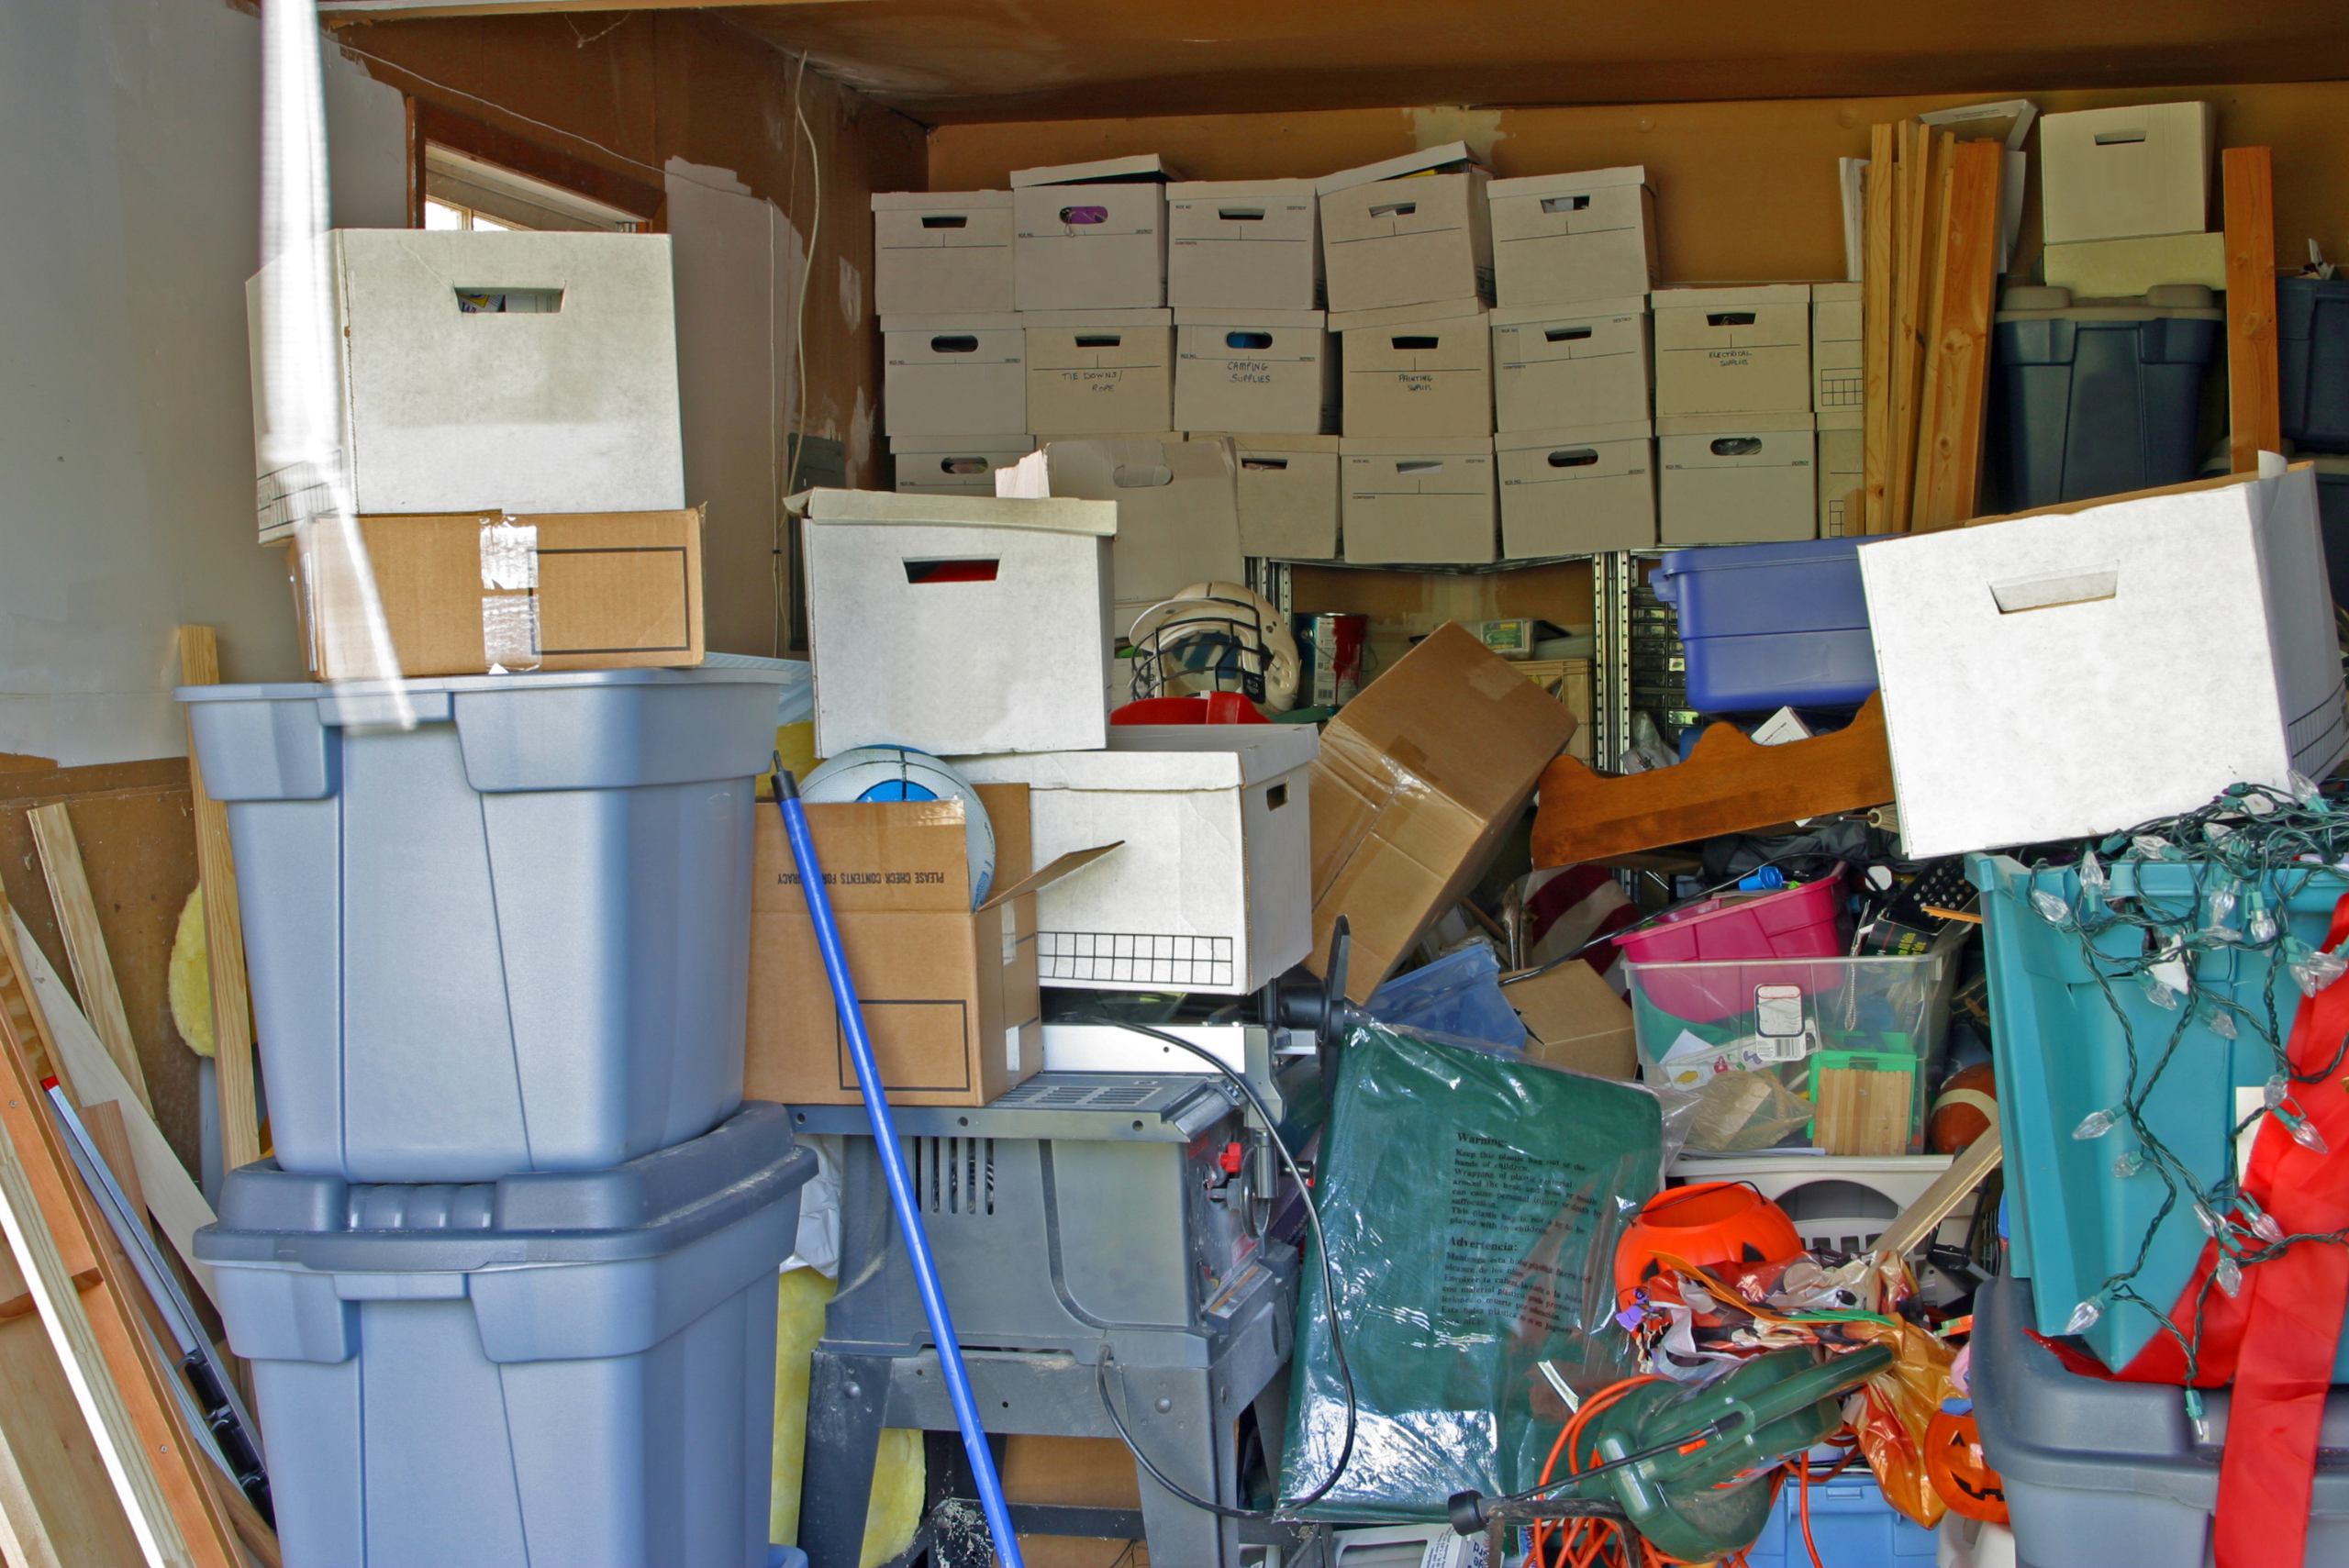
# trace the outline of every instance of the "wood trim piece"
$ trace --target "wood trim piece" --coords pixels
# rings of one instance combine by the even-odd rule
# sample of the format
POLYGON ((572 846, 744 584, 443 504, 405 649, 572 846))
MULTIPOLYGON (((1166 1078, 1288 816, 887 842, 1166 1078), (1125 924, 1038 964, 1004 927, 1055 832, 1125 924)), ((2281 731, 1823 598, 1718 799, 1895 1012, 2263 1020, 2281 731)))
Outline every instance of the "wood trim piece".
POLYGON ((1970 140, 1954 148, 1929 341, 1923 410, 1919 431, 1919 480, 1911 522, 1912 531, 1932 531, 1954 526, 1978 513, 2000 217, 2000 189, 2005 149, 1996 140, 1970 140))
POLYGON ((2229 148, 2222 152, 2231 470, 2237 473, 2256 472, 2260 450, 2282 450, 2275 270, 2275 234, 2271 150, 2266 147, 2229 148))
MULTIPOLYGON (((205 902, 206 944, 214 1027, 215 1056, 224 1168, 232 1170, 261 1159, 253 1059, 253 1031, 233 854, 224 806, 210 796, 203 783, 191 728, 188 763, 200 882, 205 902)), ((210 627, 184 626, 179 631, 183 683, 193 686, 219 683, 217 639, 210 627)))
POLYGON ((69 807, 61 802, 33 808, 28 815, 82 1008, 102 1043, 150 1117, 153 1107, 72 822, 69 807))
POLYGON ((1865 228, 1863 274, 1863 321, 1865 408, 1863 510, 1857 529, 1848 520, 1854 515, 1847 506, 1846 531, 1870 534, 1889 532, 1887 491, 1890 439, 1891 324, 1894 282, 1894 212, 1898 127, 1884 123, 1871 128, 1871 154, 1865 194, 1865 228))

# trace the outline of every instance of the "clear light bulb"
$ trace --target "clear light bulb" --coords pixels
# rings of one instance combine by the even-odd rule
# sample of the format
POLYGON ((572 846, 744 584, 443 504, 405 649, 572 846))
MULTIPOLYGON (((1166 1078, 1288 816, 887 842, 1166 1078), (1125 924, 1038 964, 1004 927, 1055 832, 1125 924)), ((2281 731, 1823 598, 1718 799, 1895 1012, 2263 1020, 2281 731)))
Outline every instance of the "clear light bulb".
POLYGON ((2329 1142, 2313 1124, 2304 1118, 2293 1117, 2279 1111, 2279 1116, 2284 1121, 2295 1141, 2317 1155, 2329 1155, 2331 1151, 2329 1142))
POLYGON ((2102 1316, 2102 1307, 2096 1299, 2087 1299, 2078 1304, 2068 1318, 2064 1331, 2067 1335, 2082 1334, 2096 1325, 2102 1316))
POLYGON ((2298 803, 2303 806, 2322 809, 2324 806, 2321 789, 2317 783, 2296 768, 2288 771, 2287 786, 2298 803))
POLYGON ((2067 922, 2070 913, 2069 908, 2060 897, 2046 889, 2035 887, 2030 895, 2032 907, 2047 923, 2060 927, 2067 922))
POLYGON ((2231 1298, 2238 1297, 2243 1284, 2242 1269, 2232 1255, 2221 1252, 2214 1271, 2216 1282, 2221 1290, 2231 1298))
POLYGON ((2140 972, 2138 978, 2140 986, 2148 1001, 2166 1010, 2176 1010, 2179 1005, 2179 993, 2150 971, 2140 972))
POLYGON ((2221 1223, 2216 1213, 2201 1201, 2198 1200, 2193 1204, 2193 1213, 2208 1237, 2215 1238, 2220 1235, 2221 1223))
POLYGON ((2340 952, 2310 950, 2305 956, 2292 962, 2289 968, 2295 981, 2305 996, 2312 997, 2349 972, 2349 957, 2340 952))
POLYGON ((2249 910, 2245 924, 2245 933, 2255 945, 2266 945, 2276 940, 2280 932, 2280 927, 2275 916, 2263 900, 2255 897, 2249 910))
POLYGON ((2144 858, 2157 860, 2162 858, 2170 846, 2166 840, 2157 835, 2141 834, 2133 837, 2131 841, 2132 850, 2144 858))
POLYGON ((2111 1165, 2111 1173, 2117 1179, 2126 1180, 2138 1174, 2144 1169, 2144 1162, 2138 1151, 2129 1150, 2115 1157, 2111 1165))
POLYGON ((2283 1106, 2290 1095, 2290 1081, 2286 1074, 2278 1073, 2271 1076, 2263 1086, 2263 1104, 2267 1110, 2275 1111, 2283 1106))
POLYGON ((2083 888, 2092 889, 2100 898, 2110 885, 2110 877, 2103 864, 2094 850, 2090 848, 2082 854, 2078 873, 2083 888))
POLYGON ((2212 927, 2223 926, 2232 915, 2239 902, 2239 884, 2231 879, 2216 887, 2210 895, 2208 900, 2208 921, 2212 927))
POLYGON ((2074 1139, 2083 1140, 2099 1139, 2110 1133, 2121 1119, 2120 1113, 2111 1109, 2100 1109, 2091 1113, 2076 1125, 2072 1133, 2074 1139))
POLYGON ((2239 1204, 2246 1215, 2250 1230, 2263 1241, 2270 1245, 2280 1245, 2286 1240, 2286 1235, 2278 1222, 2264 1211, 2255 1201, 2246 1194, 2239 1195, 2239 1204))
POLYGON ((2215 843, 2232 835, 2236 830, 2228 824, 2214 819, 2203 825, 2206 840, 2215 843))
POLYGON ((2204 1008, 2204 1020, 2212 1032, 2223 1039, 2233 1040, 2239 1037, 2239 1030, 2231 1010, 2224 1005, 2212 1001, 2204 1008))

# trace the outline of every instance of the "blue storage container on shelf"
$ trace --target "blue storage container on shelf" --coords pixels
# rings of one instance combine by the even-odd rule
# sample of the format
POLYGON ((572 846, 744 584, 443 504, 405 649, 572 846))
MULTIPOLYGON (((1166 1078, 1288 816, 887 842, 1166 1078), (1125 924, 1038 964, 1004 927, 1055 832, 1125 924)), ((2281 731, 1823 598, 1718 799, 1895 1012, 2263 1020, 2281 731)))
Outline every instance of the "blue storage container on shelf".
POLYGON ((1864 1461, 1856 1460, 1832 1481, 1813 1481, 1809 1488, 1809 1543, 1805 1542, 1799 1488, 1791 1477, 1784 1484, 1759 1540, 1744 1557, 1749 1568, 1811 1568, 1810 1545, 1815 1545, 1821 1568, 1934 1568, 1938 1547, 1936 1535, 1898 1512, 1886 1498, 1864 1461))
POLYGON ((2349 280, 2293 277, 2276 282, 2281 433, 2297 445, 2314 450, 2349 451, 2349 280))
POLYGON ((1761 711, 1786 706, 1830 707, 1862 703, 1879 684, 1856 551, 1865 540, 1846 538, 1779 543, 1666 550, 1649 582, 1659 599, 1676 607, 1687 662, 1687 706, 1707 714, 1761 711))
MULTIPOLYGON (((1970 855, 1967 874, 1980 891, 2010 1229, 2010 1271, 2034 1280, 2039 1332, 2062 1335, 2076 1308, 2144 1258, 2131 1286, 2166 1312, 2187 1285, 2207 1239, 2184 1192, 2156 1226, 2169 1189, 2151 1162, 2132 1175, 2115 1174, 2115 1158, 2134 1147, 2127 1122, 2100 1137, 2074 1137, 2084 1119, 2143 1095, 2142 1115, 2156 1137, 2206 1190, 2234 1171, 2236 1124, 2261 1106, 2263 1086, 2277 1068, 2271 1048, 2248 1026, 2231 1040, 2197 1017, 2157 1005, 2127 973, 2143 960, 2143 930, 2125 923, 2096 939, 2099 961, 2092 968, 2079 933, 2049 924, 2031 904, 2033 891, 2045 891, 2076 910, 2080 879, 2068 867, 2032 871, 2006 855, 1970 855), (2137 1042, 2134 1084, 2128 1041, 2137 1042)), ((2256 1018, 2272 1004, 2279 1039, 2288 1039, 2301 994, 2271 951, 2237 948, 2202 953, 2195 983, 2256 1018)), ((2331 869, 2267 878, 2260 892, 2292 936, 2321 946, 2335 906, 2349 883, 2331 869)), ((2195 911, 2206 866, 2187 862, 2112 864, 2109 898, 2141 897, 2158 910, 2195 911)), ((2160 1329, 2151 1311, 2126 1301, 2110 1302, 2080 1338, 2110 1368, 2123 1369, 2160 1329)), ((2344 1337, 2335 1378, 2349 1383, 2349 1337, 2344 1337)))
POLYGON ((2204 375, 2223 336, 2224 316, 2205 286, 2179 284, 2154 288, 2140 300, 2074 302, 2067 289, 2021 285, 2006 290, 1994 323, 1988 443, 1991 472, 2005 510, 2016 511, 2187 482, 2194 478, 2201 453, 2198 439, 2204 375))
POLYGON ((2336 605, 2349 606, 2349 456, 2318 456, 2312 459, 2315 470, 2321 528, 2330 583, 2336 605))

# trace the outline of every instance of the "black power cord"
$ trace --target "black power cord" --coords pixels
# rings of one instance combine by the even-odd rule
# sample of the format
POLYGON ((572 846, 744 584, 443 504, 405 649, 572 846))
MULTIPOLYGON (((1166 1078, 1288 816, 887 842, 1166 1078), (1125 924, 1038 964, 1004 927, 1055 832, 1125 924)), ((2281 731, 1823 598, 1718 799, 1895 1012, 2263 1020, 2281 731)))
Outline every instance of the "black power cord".
POLYGON ((1222 1518, 1252 1520, 1288 1517, 1319 1502, 1334 1488, 1349 1466, 1355 1441, 1358 1414, 1356 1389, 1345 1351, 1334 1278, 1318 1206, 1311 1188, 1278 1131, 1278 1123, 1253 1085, 1207 1049, 1163 1029, 1096 1014, 1074 1021, 1121 1028, 1181 1049, 1203 1060, 1236 1086, 1258 1115, 1275 1151, 1302 1196, 1319 1267, 1332 1352, 1344 1387, 1346 1412, 1344 1440, 1329 1476, 1315 1489, 1296 1502, 1271 1509, 1237 1508, 1198 1496, 1167 1476, 1140 1447, 1110 1396, 1107 1370, 1111 1355, 1106 1344, 1097 1364, 1097 1391, 1106 1415, 1140 1465, 1162 1488, 1189 1505, 1222 1518))

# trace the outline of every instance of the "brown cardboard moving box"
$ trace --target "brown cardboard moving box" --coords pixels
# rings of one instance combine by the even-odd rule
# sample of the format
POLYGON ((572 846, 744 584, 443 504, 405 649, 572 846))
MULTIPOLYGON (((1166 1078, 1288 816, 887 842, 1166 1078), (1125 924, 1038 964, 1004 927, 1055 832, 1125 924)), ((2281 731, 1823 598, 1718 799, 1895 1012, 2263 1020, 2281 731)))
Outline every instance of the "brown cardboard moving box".
POLYGON ((1637 1076, 1634 1020, 1631 1007, 1588 964, 1577 959, 1502 982, 1503 992, 1528 1029, 1527 1055, 1549 1064, 1608 1078, 1629 1080, 1637 1076))
MULTIPOLYGON (((598 514, 479 514, 369 516, 359 518, 390 635, 404 675, 422 676, 481 674, 495 663, 509 671, 562 671, 701 664, 705 652, 702 600, 702 511, 693 510, 598 514)), ((301 634, 314 678, 335 679, 314 587, 305 581, 298 548, 287 546, 301 634)))
MULTIPOLYGON (((1027 785, 979 785, 996 837, 995 892, 972 910, 963 810, 958 801, 810 804, 806 808, 885 1088, 893 1103, 917 1106, 984 1106, 1032 1075, 1041 1065, 1041 1006, 1037 982, 1035 890, 1104 852, 1080 851, 1030 877, 1027 785)), ((854 1104, 861 1093, 778 813, 761 809, 755 837, 746 1097, 794 1104, 854 1104)))
POLYGON ((1347 995, 1364 1001, 1437 917, 1463 895, 1525 804, 1544 767, 1566 743, 1576 725, 1572 713, 1454 623, 1440 628, 1369 685, 1328 725, 1312 774, 1311 797, 1316 973, 1324 970, 1335 917, 1347 915, 1353 936, 1347 995))

